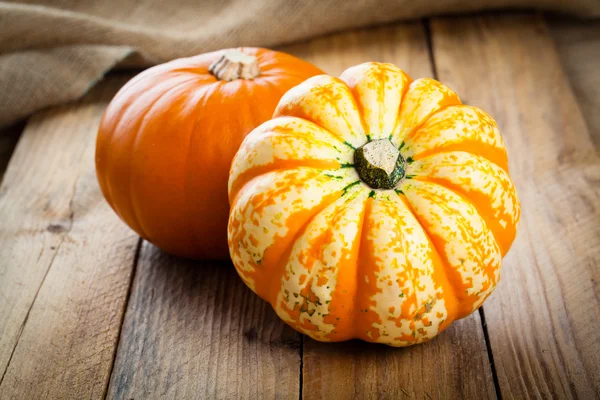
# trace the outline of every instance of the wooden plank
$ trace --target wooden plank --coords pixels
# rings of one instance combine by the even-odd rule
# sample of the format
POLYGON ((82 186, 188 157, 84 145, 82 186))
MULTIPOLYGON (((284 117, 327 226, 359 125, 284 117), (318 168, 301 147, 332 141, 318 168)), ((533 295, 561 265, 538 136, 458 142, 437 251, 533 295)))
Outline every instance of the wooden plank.
POLYGON ((278 398, 297 399, 299 394, 300 350, 300 336, 280 321, 269 305, 246 288, 231 264, 202 264, 170 257, 145 241, 142 248, 107 397, 112 399, 197 398, 278 398))
POLYGON ((472 104, 487 110, 497 121, 507 144, 511 170, 523 208, 519 234, 504 264, 503 277, 496 292, 484 308, 502 398, 596 398, 600 396, 600 315, 598 285, 600 278, 600 161, 583 118, 561 66, 553 43, 542 18, 533 14, 461 18, 436 19, 432 24, 434 54, 440 77, 472 104))
POLYGON ((393 399, 456 399, 460 398, 471 399, 496 398, 492 374, 481 329, 479 314, 475 314, 454 323, 436 339, 426 343, 406 348, 397 349, 355 341, 332 344, 320 343, 308 338, 304 338, 303 389, 303 399, 360 399, 364 398, 393 399))
POLYGON ((0 362, 1 375, 0 398, 97 398, 103 396, 107 386, 129 287, 138 237, 121 222, 103 199, 96 181, 94 165, 94 151, 97 126, 108 101, 126 80, 121 78, 103 82, 81 102, 38 114, 28 124, 11 161, 0 192, 0 362))
POLYGON ((556 44, 557 51, 581 110, 586 121, 596 147, 600 148, 600 99, 600 20, 586 20, 570 18, 563 16, 545 16, 551 34, 556 44))
POLYGON ((401 23, 357 30, 321 37, 309 41, 286 46, 279 49, 312 62, 330 75, 339 76, 343 71, 351 66, 370 61, 389 62, 394 64, 411 74, 413 78, 433 75, 429 60, 429 49, 424 30, 421 23, 401 23))
MULTIPOLYGON (((334 345, 320 343, 305 337, 303 353, 303 397, 307 399, 386 398, 495 398, 494 384, 479 313, 475 313, 467 318, 456 323, 438 338, 429 343, 402 349, 397 349, 354 341, 334 345)), ((291 51, 315 63, 331 74, 340 74, 345 68, 367 61, 391 62, 406 70, 413 78, 433 75, 425 30, 421 23, 399 24, 339 34, 314 40, 294 47, 291 51)))

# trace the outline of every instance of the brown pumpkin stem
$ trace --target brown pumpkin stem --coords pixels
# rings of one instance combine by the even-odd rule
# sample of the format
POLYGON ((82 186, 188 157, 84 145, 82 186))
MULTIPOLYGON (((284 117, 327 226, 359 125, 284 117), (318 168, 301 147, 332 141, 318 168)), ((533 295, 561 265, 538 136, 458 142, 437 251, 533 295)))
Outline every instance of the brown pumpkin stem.
POLYGON ((256 57, 245 54, 239 50, 227 50, 215 61, 209 66, 209 72, 218 79, 224 81, 230 81, 238 79, 252 79, 258 76, 260 73, 256 57))

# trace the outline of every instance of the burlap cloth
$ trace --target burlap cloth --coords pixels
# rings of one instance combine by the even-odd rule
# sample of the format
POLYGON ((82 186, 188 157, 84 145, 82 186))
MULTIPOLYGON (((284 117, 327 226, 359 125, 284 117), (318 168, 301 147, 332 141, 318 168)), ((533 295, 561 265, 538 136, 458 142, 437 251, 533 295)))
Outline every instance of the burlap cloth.
POLYGON ((413 19, 429 15, 501 8, 522 8, 561 11, 585 17, 600 16, 600 0, 590 0, 344 0, 327 1, 261 0, 141 0, 137 1, 119 0, 40 0, 23 2, 0 1, 0 127, 9 124, 42 108, 74 100, 80 97, 109 70, 127 58, 129 63, 141 67, 220 48, 236 46, 272 46, 345 29, 403 19, 413 19))

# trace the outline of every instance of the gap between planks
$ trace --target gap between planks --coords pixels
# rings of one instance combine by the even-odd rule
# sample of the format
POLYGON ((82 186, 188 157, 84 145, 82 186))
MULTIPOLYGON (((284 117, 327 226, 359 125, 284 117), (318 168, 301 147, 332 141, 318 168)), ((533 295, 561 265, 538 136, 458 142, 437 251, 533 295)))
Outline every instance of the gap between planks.
MULTIPOLYGON (((126 297, 123 306, 121 313, 121 319, 119 324, 118 329, 117 337, 118 339, 113 352, 112 359, 108 376, 112 376, 114 365, 118 351, 123 324, 125 320, 126 310, 128 304, 130 300, 133 286, 137 272, 137 267, 141 250, 143 239, 139 237, 132 266, 131 278, 130 279, 130 284, 128 288, 126 297)), ((105 399, 107 397, 110 380, 110 378, 106 380, 105 390, 101 398, 105 399)))

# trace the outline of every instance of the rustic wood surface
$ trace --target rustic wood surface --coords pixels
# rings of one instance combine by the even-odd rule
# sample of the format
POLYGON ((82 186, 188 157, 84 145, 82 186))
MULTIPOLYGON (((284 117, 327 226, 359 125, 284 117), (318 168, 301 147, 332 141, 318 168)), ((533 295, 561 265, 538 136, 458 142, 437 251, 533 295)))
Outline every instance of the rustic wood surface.
POLYGON ((553 39, 554 39, 561 62, 567 74, 582 113, 587 122, 588 128, 596 147, 600 148, 600 97, 600 20, 580 20, 555 16, 546 18, 553 39))
POLYGON ((97 184, 94 169, 95 130, 108 102, 127 79, 115 78, 98 87, 77 105, 61 107, 38 115, 30 121, 11 161, 1 190, 0 217, 2 221, 0 255, 0 289, 3 297, 0 304, 1 332, 0 369, 2 373, 0 398, 97 398, 103 396, 108 382, 128 291, 138 237, 122 224, 103 199, 97 184))
MULTIPOLYGON (((597 283, 600 278, 600 178, 598 101, 600 25, 580 24, 553 17, 548 24, 538 15, 509 14, 446 18, 346 32, 281 48, 315 63, 333 75, 349 66, 368 60, 394 62, 416 77, 435 76, 456 90, 465 102, 482 107, 496 118, 507 143, 514 178, 523 207, 521 228, 513 249, 505 259, 501 283, 481 311, 455 323, 430 343, 399 349, 353 341, 329 346, 301 336, 280 321, 269 306, 245 287, 230 264, 206 264, 176 259, 141 241, 115 215, 102 198, 95 179, 93 156, 97 124, 108 102, 128 76, 113 76, 102 82, 80 102, 46 111, 30 118, 12 156, 0 188, 0 398, 308 398, 336 399, 341 398, 600 398, 600 312, 597 283)), ((20 127, 8 139, 0 138, 0 167, 18 140, 20 127)))
POLYGON ((466 102, 484 109, 495 117, 506 141, 512 174, 523 209, 518 236, 504 261, 502 282, 484 308, 494 362, 503 398, 523 398, 529 396, 547 398, 593 398, 600 395, 600 305, 597 283, 600 275, 600 161, 578 105, 573 95, 543 20, 536 16, 511 16, 502 17, 457 18, 437 19, 432 22, 433 50, 440 78, 464 97, 466 102))
POLYGON ((142 247, 109 389, 109 398, 119 399, 126 398, 144 399, 159 398, 254 398, 261 394, 269 398, 299 398, 300 335, 279 320, 268 304, 253 294, 240 280, 232 265, 227 263, 203 264, 181 260, 167 255, 146 242, 142 247))

